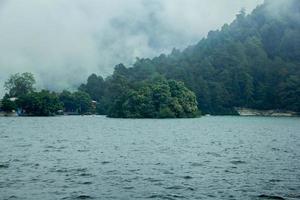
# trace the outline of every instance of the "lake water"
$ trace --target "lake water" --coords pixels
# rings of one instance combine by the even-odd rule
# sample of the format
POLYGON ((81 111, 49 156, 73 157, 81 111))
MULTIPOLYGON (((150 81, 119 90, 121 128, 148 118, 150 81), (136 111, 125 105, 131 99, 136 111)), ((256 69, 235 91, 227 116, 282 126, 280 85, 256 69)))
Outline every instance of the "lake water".
POLYGON ((196 119, 150 120, 108 119, 102 116, 72 116, 68 117, 32 118, 0 118, 0 199, 44 200, 65 199, 199 199, 273 199, 281 197, 285 199, 300 199, 300 118, 236 117, 204 117, 196 119))

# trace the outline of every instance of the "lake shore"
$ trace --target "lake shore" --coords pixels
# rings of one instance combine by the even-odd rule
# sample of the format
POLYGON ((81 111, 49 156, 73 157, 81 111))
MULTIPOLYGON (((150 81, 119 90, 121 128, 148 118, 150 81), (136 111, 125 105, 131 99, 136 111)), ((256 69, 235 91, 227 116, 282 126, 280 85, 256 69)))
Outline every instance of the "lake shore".
POLYGON ((235 108, 239 116, 262 116, 279 117, 295 117, 299 116, 299 113, 291 111, 283 110, 261 110, 246 108, 235 108))
MULTIPOLYGON (((269 110, 260 110, 244 108, 236 108, 237 114, 238 115, 225 115, 228 116, 242 116, 248 117, 246 116, 251 116, 272 117, 300 117, 299 113, 291 111, 287 111, 269 110)), ((17 115, 19 114, 13 112, 11 113, 0 112, 0 117, 37 117, 39 116, 29 115, 17 115)), ((64 114, 62 115, 45 116, 43 117, 48 117, 67 116, 90 116, 91 114, 86 115, 76 114, 64 114)), ((225 116, 223 115, 213 115, 207 114, 199 117, 217 116, 225 116)), ((146 119, 151 119, 149 118, 143 118, 146 119)), ((159 119, 164 119, 162 118, 158 118, 159 119)), ((125 118, 123 119, 127 119, 129 118, 125 118)), ((157 118, 153 118, 153 119, 157 119, 157 118)), ((199 118, 198 117, 194 117, 197 118, 199 118)), ((175 119, 177 118, 172 118, 175 119)))

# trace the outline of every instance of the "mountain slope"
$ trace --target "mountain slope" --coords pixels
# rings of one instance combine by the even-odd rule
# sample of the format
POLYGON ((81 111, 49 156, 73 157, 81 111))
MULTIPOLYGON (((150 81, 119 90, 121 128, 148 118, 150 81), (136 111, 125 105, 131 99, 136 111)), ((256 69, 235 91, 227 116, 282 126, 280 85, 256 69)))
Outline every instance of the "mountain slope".
POLYGON ((131 86, 161 74, 168 79, 182 80, 188 88, 195 92, 200 109, 205 113, 216 114, 234 114, 234 107, 246 107, 260 109, 282 109, 300 112, 300 0, 266 0, 264 4, 259 6, 249 15, 242 10, 230 25, 225 24, 221 30, 209 32, 208 36, 197 44, 189 47, 182 51, 174 49, 170 55, 161 55, 152 59, 138 59, 132 68, 126 68, 122 65, 116 66, 114 74, 105 80, 106 90, 99 100, 108 103, 113 99, 108 99, 109 93, 115 92, 108 88, 110 84, 117 77, 122 76, 131 86))

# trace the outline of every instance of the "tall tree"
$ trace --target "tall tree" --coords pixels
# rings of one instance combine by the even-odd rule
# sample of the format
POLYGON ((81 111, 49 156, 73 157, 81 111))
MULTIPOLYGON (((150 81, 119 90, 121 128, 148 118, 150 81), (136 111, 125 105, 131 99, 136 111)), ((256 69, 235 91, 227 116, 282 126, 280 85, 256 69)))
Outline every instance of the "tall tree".
POLYGON ((18 73, 11 75, 9 79, 5 82, 4 86, 7 91, 8 91, 10 96, 13 97, 19 97, 23 95, 26 95, 34 91, 34 85, 36 82, 34 77, 32 73, 25 72, 25 73, 20 74, 18 73))

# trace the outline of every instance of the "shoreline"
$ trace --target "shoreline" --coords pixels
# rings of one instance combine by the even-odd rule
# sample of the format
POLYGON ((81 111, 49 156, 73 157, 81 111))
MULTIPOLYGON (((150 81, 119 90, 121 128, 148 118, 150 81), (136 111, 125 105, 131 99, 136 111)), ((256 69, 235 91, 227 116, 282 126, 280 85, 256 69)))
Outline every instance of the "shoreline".
POLYGON ((266 117, 279 118, 283 117, 290 118, 295 118, 300 117, 300 115, 294 112, 281 112, 261 111, 253 110, 249 111, 249 109, 242 109, 244 110, 239 110, 237 115, 212 115, 208 114, 193 118, 115 118, 109 117, 106 115, 92 114, 94 115, 60 115, 46 116, 24 115, 20 116, 14 113, 6 113, 0 112, 0 118, 12 118, 19 117, 23 118, 32 117, 39 117, 46 118, 51 117, 49 118, 56 117, 65 117, 82 116, 80 117, 89 116, 104 116, 105 118, 112 119, 154 119, 158 120, 171 119, 193 119, 205 117, 227 117, 225 116, 232 117, 266 117))
POLYGON ((283 110, 262 110, 247 108, 235 108, 238 114, 238 116, 257 116, 274 117, 299 117, 299 113, 293 111, 283 110))

